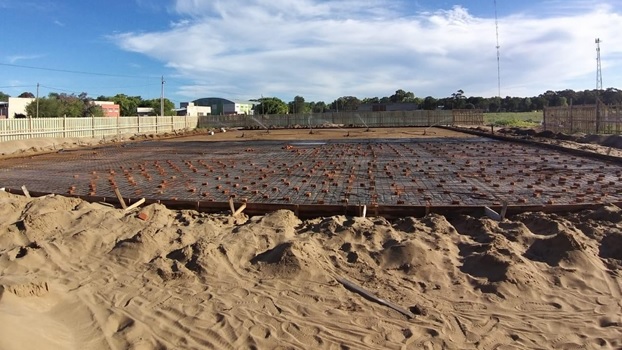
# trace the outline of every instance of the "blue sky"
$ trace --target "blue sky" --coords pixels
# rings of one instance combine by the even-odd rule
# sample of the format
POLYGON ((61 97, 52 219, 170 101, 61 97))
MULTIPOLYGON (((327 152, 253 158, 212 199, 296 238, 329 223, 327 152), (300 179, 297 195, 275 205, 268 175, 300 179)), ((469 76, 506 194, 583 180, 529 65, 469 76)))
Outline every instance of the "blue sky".
MULTIPOLYGON (((212 96, 240 99, 276 96, 288 102, 297 94, 309 101, 331 102, 339 96, 373 97, 391 96, 398 88, 414 92, 416 96, 446 97, 461 88, 467 96, 495 97, 498 92, 494 1, 332 0, 117 0, 90 2, 72 0, 62 1, 0 0, 0 16, 2 23, 2 41, 0 45, 0 91, 16 96, 25 91, 36 93, 36 84, 40 84, 39 95, 44 96, 50 92, 87 93, 91 96, 123 94, 141 96, 146 99, 160 97, 160 77, 164 76, 165 96, 177 103, 212 96)), ((594 38, 601 38, 603 86, 622 88, 622 0, 568 0, 521 1, 497 0, 502 96, 536 96, 548 90, 593 89, 596 84, 596 54, 594 38)))

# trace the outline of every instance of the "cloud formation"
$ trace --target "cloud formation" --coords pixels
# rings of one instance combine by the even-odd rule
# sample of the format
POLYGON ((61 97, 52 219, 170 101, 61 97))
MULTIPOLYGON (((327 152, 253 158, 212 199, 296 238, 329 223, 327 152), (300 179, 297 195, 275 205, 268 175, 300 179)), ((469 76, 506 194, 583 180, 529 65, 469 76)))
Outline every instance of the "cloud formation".
MULTIPOLYGON (((166 30, 156 32, 122 33, 110 37, 124 50, 143 54, 166 63, 187 83, 177 86, 177 93, 190 99, 227 93, 230 98, 251 98, 261 96, 277 96, 289 101, 298 94, 308 101, 331 101, 340 96, 351 95, 359 97, 390 96, 397 88, 412 91, 418 96, 446 97, 461 88, 469 96, 497 96, 497 72, 495 22, 494 17, 476 17, 468 8, 458 5, 448 9, 421 12, 409 11, 406 2, 383 0, 352 1, 316 0, 177 0, 170 9, 176 18, 166 30)), ((579 12, 560 11, 553 0, 539 15, 513 14, 499 18, 502 96, 533 96, 550 89, 591 89, 595 68, 595 36, 603 39, 603 70, 610 70, 613 76, 622 77, 620 63, 604 58, 622 55, 622 37, 617 34, 622 18, 622 11, 604 3, 579 12)))

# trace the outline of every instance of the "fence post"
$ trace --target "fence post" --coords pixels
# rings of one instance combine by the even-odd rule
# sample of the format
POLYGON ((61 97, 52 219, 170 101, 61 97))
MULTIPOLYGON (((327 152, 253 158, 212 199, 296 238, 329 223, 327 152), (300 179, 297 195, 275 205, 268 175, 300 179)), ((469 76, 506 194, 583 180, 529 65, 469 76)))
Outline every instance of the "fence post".
POLYGON ((66 114, 64 114, 63 117, 63 138, 64 138, 68 137, 66 135, 66 114))
POLYGON ((120 116, 117 116, 116 119, 116 132, 118 138, 120 134, 120 122, 119 120, 120 116))
POLYGON ((595 129, 596 127, 595 133, 598 134, 599 134, 600 126, 600 101, 597 97, 596 106, 596 124, 595 129))
POLYGON ((175 123, 174 116, 171 116, 171 132, 175 131, 175 123))
POLYGON ((136 116, 137 120, 137 133, 140 134, 140 116, 136 116))
POLYGON ((570 128, 570 134, 572 134, 574 129, 573 114, 573 100, 571 97, 570 101, 569 110, 570 128))
POLYGON ((93 114, 92 115, 91 120, 92 136, 94 139, 95 137, 95 118, 93 114))
POLYGON ((32 138, 33 137, 32 120, 32 119, 33 118, 29 117, 29 129, 28 136, 29 134, 28 138, 32 138))

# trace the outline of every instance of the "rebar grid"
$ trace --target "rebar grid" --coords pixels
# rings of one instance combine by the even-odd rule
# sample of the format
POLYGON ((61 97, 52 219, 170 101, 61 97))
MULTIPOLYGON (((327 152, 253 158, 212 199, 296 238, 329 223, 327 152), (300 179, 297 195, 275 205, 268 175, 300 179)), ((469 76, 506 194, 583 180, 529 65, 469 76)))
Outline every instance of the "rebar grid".
POLYGON ((20 188, 23 184, 32 191, 85 196, 114 197, 114 186, 126 197, 167 200, 212 202, 225 202, 230 198, 251 203, 446 206, 501 205, 504 201, 511 205, 543 205, 617 202, 622 199, 622 167, 616 164, 528 145, 520 145, 481 138, 463 139, 439 138, 433 139, 303 142, 258 141, 254 142, 178 142, 152 141, 91 149, 72 150, 27 158, 0 161, 0 187, 20 188))

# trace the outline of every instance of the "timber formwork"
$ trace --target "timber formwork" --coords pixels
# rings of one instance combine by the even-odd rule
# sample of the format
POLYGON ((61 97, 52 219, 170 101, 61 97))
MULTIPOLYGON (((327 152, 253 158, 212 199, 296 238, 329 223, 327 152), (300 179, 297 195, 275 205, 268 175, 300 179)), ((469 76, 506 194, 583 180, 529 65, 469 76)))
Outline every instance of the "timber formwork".
POLYGON ((307 215, 359 214, 365 205, 371 214, 405 215, 437 208, 445 210, 488 207, 499 208, 505 203, 511 207, 547 209, 580 208, 594 204, 622 202, 622 166, 618 163, 526 144, 519 144, 479 137, 467 139, 456 138, 383 140, 278 142, 274 141, 202 142, 184 142, 150 141, 90 149, 71 150, 25 158, 0 161, 0 186, 16 191, 23 186, 35 194, 54 193, 91 199, 115 202, 115 187, 129 203, 145 197, 149 202, 161 202, 173 207, 185 207, 208 211, 227 210, 230 197, 237 203, 247 202, 249 213, 285 208, 297 211, 305 209, 307 215))

